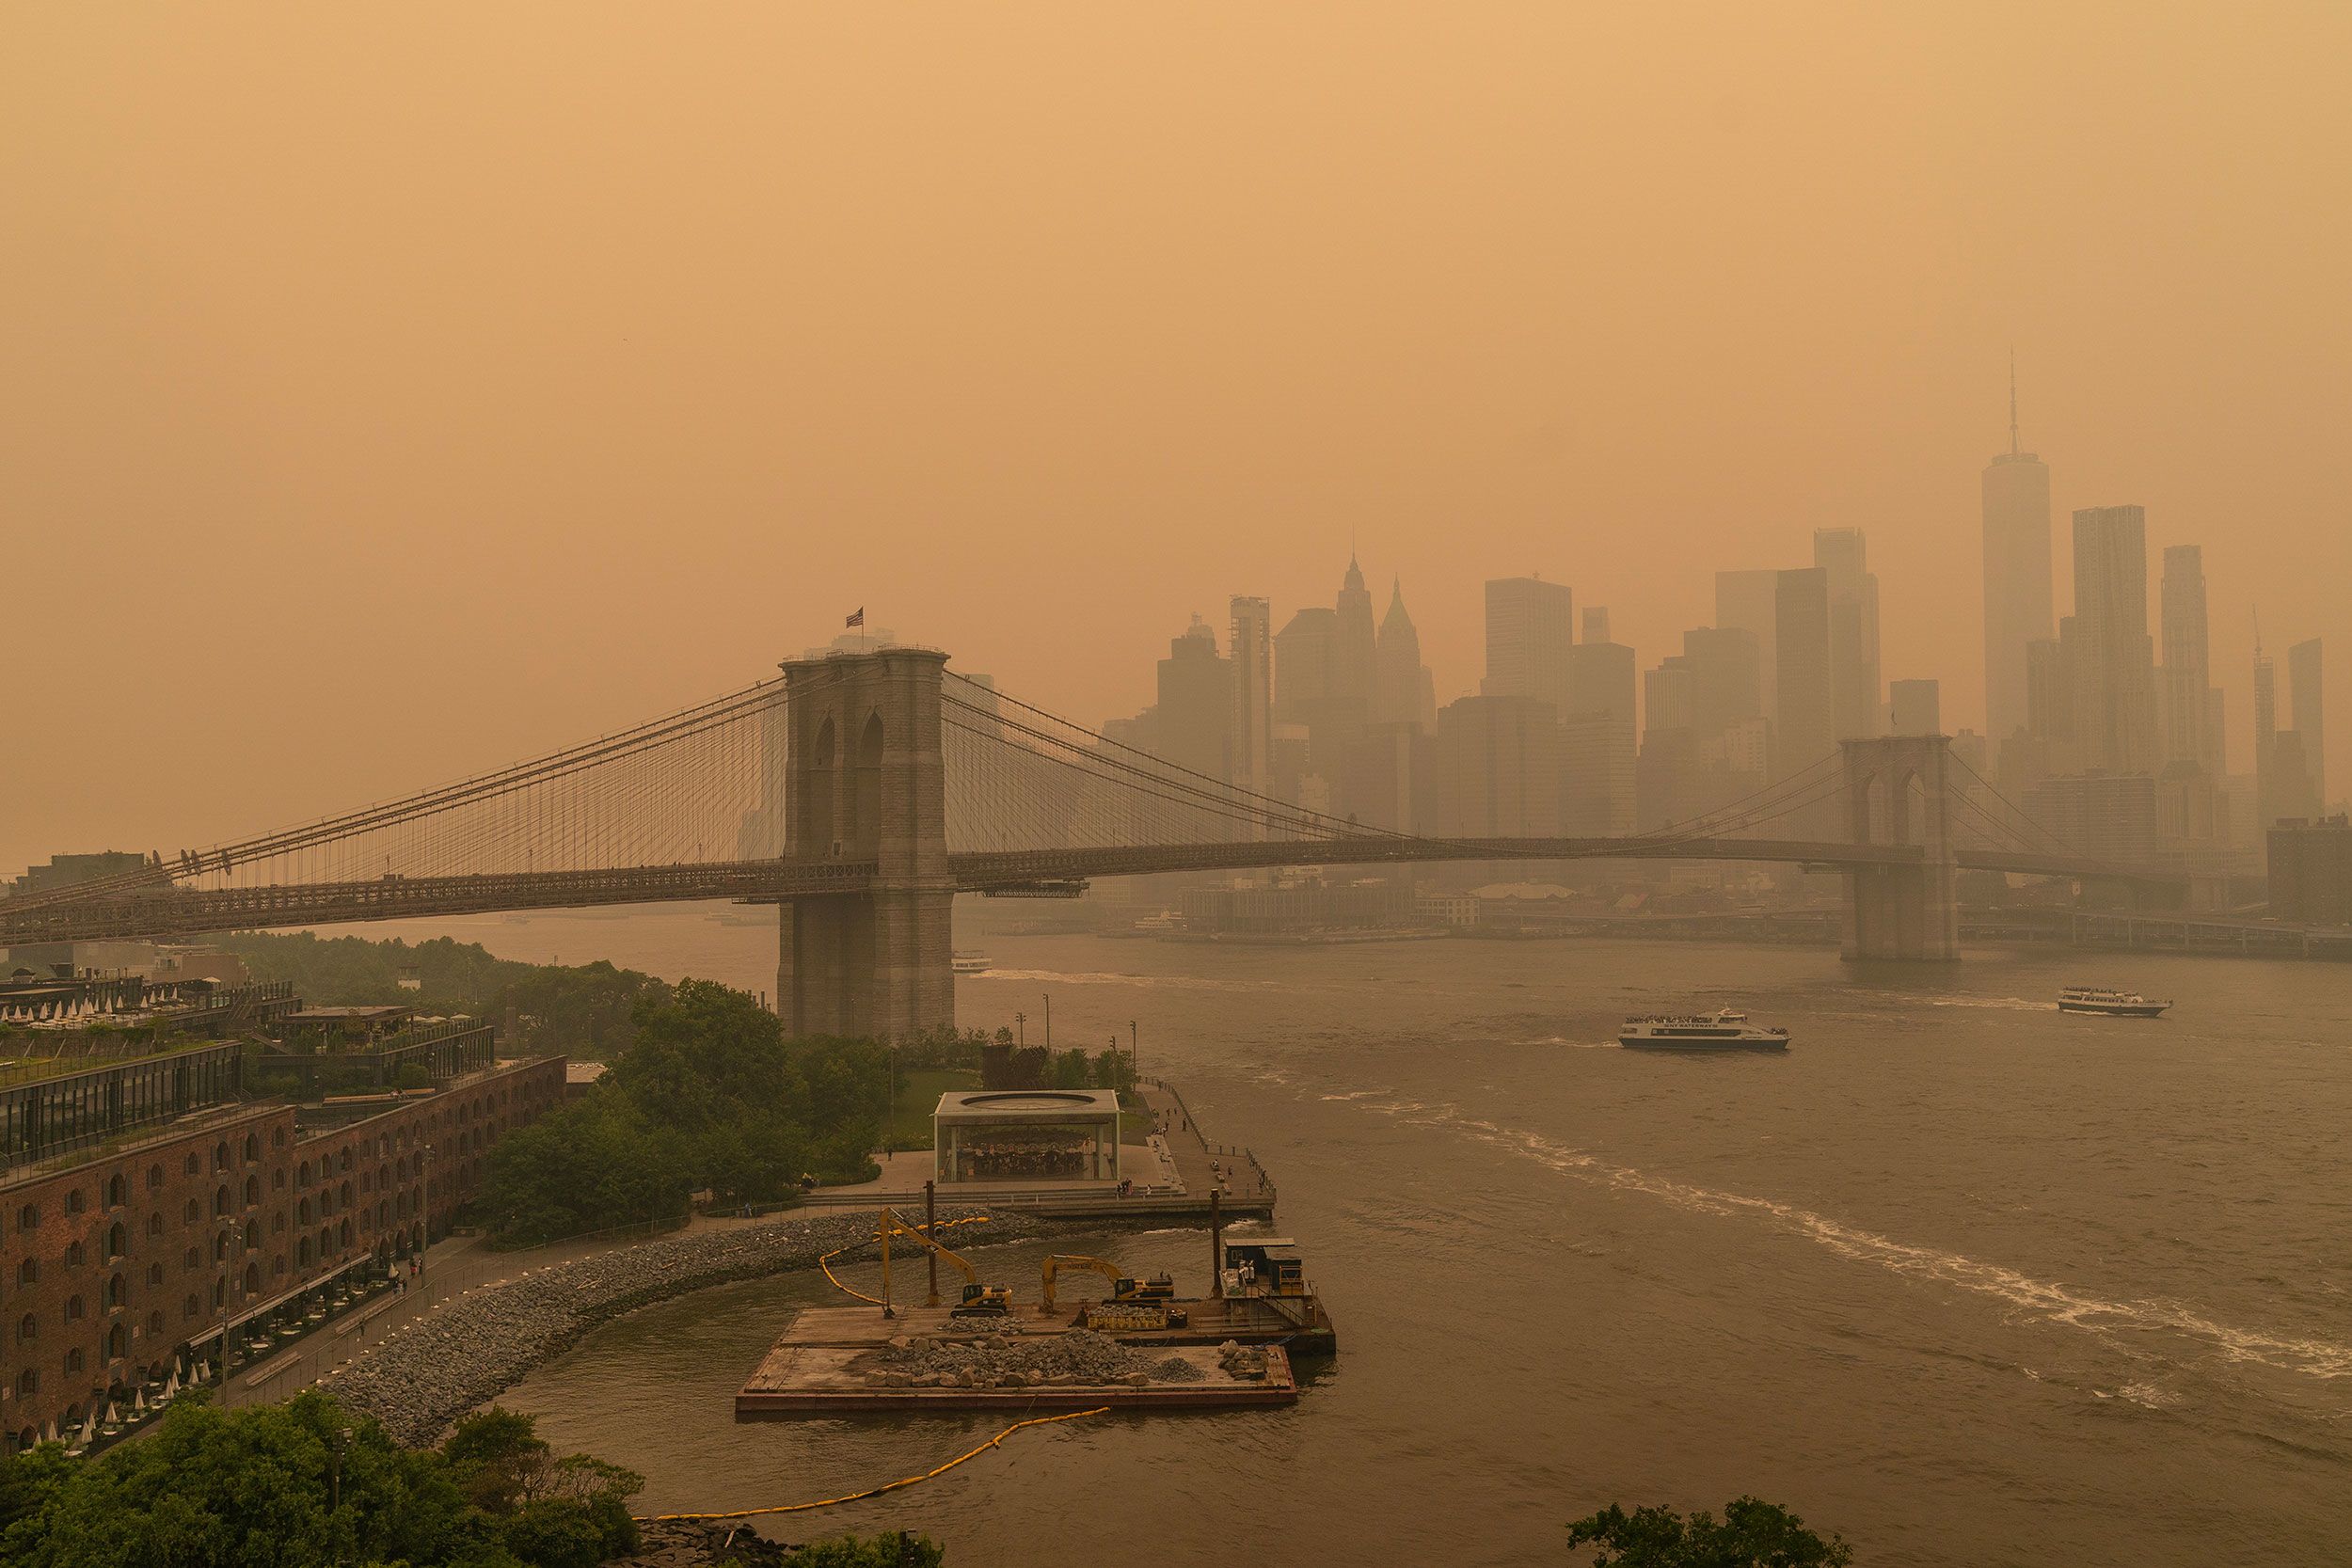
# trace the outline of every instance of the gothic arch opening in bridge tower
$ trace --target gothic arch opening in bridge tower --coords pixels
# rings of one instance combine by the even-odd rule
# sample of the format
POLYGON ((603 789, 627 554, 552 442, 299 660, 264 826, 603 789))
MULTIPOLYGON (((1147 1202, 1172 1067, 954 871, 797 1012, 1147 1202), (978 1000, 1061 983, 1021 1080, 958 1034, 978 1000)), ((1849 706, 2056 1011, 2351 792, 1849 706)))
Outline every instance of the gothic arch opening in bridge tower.
POLYGON ((860 733, 848 799, 848 819, 844 836, 850 847, 847 852, 857 859, 873 854, 882 830, 882 784, 885 730, 880 711, 869 712, 860 733))
POLYGON ((835 730, 830 715, 821 721, 812 743, 810 754, 798 781, 801 797, 801 816, 798 847, 802 854, 832 854, 835 846, 834 766, 836 752, 835 730))

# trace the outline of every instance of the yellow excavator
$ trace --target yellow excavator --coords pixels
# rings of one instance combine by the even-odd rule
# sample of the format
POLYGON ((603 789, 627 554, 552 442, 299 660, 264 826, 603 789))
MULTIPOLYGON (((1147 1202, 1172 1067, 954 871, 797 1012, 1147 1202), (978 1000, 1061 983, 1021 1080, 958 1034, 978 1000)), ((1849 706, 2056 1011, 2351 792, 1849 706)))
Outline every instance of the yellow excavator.
POLYGON ((1040 1315, 1052 1315, 1056 1309, 1056 1278, 1061 1268, 1082 1268, 1101 1275, 1111 1282, 1112 1293, 1107 1301, 1089 1305, 1081 1316, 1081 1326, 1101 1330, 1155 1330, 1186 1325, 1189 1317, 1184 1308, 1173 1305, 1174 1288, 1172 1277, 1165 1273, 1141 1280, 1126 1275, 1117 1265, 1102 1259, 1081 1255, 1052 1255, 1043 1260, 1040 1315))
MULTIPOLYGON (((877 1233, 881 1242, 883 1276, 882 1294, 886 1313, 890 1297, 890 1239, 895 1235, 912 1239, 921 1249, 950 1264, 965 1280, 959 1302, 949 1310, 952 1317, 1001 1317, 1012 1310, 1009 1288, 981 1284, 975 1267, 962 1257, 941 1244, 888 1207, 881 1212, 877 1233)), ((941 1303, 934 1290, 927 1303, 933 1307, 941 1303)))

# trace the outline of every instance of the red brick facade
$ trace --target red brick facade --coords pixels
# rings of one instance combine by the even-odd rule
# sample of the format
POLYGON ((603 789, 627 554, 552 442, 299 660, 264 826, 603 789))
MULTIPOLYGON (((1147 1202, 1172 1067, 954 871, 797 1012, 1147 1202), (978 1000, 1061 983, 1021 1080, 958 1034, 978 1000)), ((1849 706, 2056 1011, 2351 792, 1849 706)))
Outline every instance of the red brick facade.
POLYGON ((298 1134, 292 1104, 267 1103, 234 1109, 136 1141, 70 1170, 0 1181, 0 1430, 12 1449, 48 1430, 76 1425, 110 1390, 167 1368, 179 1354, 217 1338, 224 1308, 237 1318, 362 1259, 407 1255, 423 1242, 428 1216, 435 1234, 480 1183, 490 1144, 560 1102, 565 1081, 562 1057, 502 1065, 339 1128, 298 1134))

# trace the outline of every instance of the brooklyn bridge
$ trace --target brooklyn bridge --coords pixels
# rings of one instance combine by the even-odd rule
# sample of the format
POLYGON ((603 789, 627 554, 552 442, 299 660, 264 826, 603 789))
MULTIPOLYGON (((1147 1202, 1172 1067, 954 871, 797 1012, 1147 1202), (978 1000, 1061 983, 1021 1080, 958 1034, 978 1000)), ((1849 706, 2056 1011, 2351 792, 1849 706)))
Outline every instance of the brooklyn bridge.
POLYGON ((1183 768, 949 671, 943 652, 898 647, 785 663, 780 676, 628 730, 457 782, 281 831, 163 856, 134 872, 0 901, 0 945, 125 938, 177 939, 215 931, 678 900, 772 902, 778 909, 778 1009, 797 1031, 896 1037, 953 1022, 951 907, 955 895, 1074 896, 1096 878, 1283 867, 1604 859, 1766 861, 1844 874, 1846 955, 1856 959, 1951 959, 1959 951, 1957 876, 1963 869, 2121 882, 2153 901, 2176 901, 2185 889, 2178 873, 2100 863, 2067 851, 1962 764, 1940 736, 1855 740, 1706 816, 1630 838, 1454 838, 1381 831, 1183 768), (1791 820, 1843 829, 1833 838, 1775 836, 1791 820))

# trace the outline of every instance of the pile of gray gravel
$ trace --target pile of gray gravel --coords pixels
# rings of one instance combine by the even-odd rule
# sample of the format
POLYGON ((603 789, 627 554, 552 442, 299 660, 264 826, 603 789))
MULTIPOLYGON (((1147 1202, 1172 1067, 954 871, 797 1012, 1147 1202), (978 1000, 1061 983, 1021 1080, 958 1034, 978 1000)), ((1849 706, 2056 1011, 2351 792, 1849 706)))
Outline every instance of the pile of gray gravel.
POLYGON ((852 1362, 850 1370, 864 1373, 870 1383, 888 1387, 932 1387, 1011 1388, 1149 1382, 1149 1358, 1111 1339, 1084 1329, 1030 1338, 993 1336, 964 1342, 919 1338, 897 1340, 852 1362))

